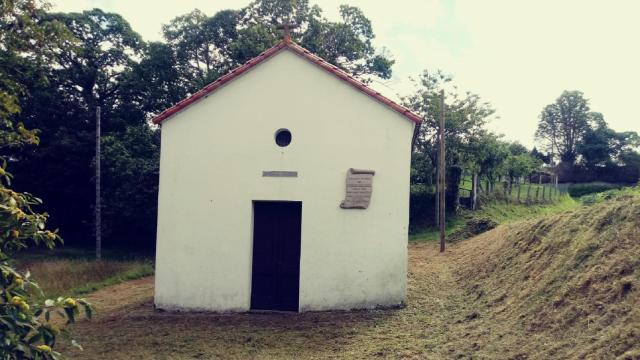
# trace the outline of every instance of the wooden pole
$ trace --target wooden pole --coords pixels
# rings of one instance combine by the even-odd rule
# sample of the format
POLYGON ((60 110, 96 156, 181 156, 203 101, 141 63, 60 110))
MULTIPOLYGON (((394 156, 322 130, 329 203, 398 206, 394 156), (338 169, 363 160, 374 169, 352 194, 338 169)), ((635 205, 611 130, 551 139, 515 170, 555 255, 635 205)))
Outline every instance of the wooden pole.
POLYGON ((445 111, 444 90, 441 90, 441 108, 439 130, 438 170, 439 200, 439 217, 440 243, 440 251, 441 253, 445 251, 445 151, 444 120, 445 111))
MULTIPOLYGON (((439 229, 439 214, 440 216, 439 205, 440 205, 439 200, 440 185, 439 182, 439 173, 438 169, 439 163, 439 154, 437 154, 437 163, 435 171, 436 171, 435 181, 435 198, 434 196, 435 204, 435 223, 438 227, 439 229)), ((439 137, 439 133, 437 136, 439 137)))
POLYGON ((473 173, 472 178, 472 183, 471 204, 471 210, 476 210, 477 197, 478 191, 478 175, 477 173, 473 173))
POLYGON ((95 138, 96 144, 95 167, 96 174, 95 187, 95 227, 96 249, 96 260, 101 260, 102 251, 101 247, 102 243, 101 234, 101 145, 100 141, 101 135, 101 110, 100 106, 96 106, 96 131, 95 138))

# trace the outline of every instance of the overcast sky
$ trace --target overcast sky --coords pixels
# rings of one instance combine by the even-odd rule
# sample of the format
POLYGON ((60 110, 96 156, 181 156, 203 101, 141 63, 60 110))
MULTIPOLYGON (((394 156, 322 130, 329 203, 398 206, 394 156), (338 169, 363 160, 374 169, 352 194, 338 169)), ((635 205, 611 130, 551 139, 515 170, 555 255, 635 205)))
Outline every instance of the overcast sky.
MULTIPOLYGON (((602 112, 612 128, 620 131, 627 130, 640 131, 640 117, 637 112, 637 103, 640 99, 640 20, 640 0, 539 0, 535 1, 497 0, 405 0, 385 1, 363 0, 310 0, 322 8, 327 18, 334 20, 338 17, 338 6, 343 3, 360 7, 371 20, 376 34, 376 44, 379 48, 386 47, 396 61, 393 78, 385 87, 375 86, 386 94, 405 93, 411 90, 410 76, 415 77, 425 69, 441 69, 453 75, 455 83, 462 89, 477 93, 496 108, 499 118, 493 120, 489 127, 529 146, 534 144, 533 136, 541 109, 553 101, 565 90, 581 90, 590 100, 592 110, 602 112)), ((251 0, 188 0, 172 1, 150 0, 52 0, 55 11, 79 11, 96 7, 121 14, 145 40, 161 40, 160 26, 174 17, 198 8, 210 15, 221 9, 239 9, 251 0)))

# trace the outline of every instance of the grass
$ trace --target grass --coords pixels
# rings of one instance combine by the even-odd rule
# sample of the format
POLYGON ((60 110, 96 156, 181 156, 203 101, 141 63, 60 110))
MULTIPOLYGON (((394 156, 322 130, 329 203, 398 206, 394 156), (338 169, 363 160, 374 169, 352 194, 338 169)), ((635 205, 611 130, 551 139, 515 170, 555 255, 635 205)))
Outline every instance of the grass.
POLYGON ((146 259, 136 259, 124 257, 119 253, 107 252, 104 260, 98 262, 92 259, 93 253, 78 249, 59 249, 61 250, 48 251, 42 250, 26 253, 16 260, 17 269, 30 272, 33 280, 38 283, 45 297, 50 298, 64 295, 79 296, 99 289, 104 287, 150 275, 155 271, 152 262, 146 259))
POLYGON ((255 359, 323 359, 327 358, 442 359, 637 359, 640 354, 640 194, 612 198, 588 207, 567 203, 564 212, 559 209, 516 210, 518 215, 553 214, 514 223, 516 215, 504 215, 498 208, 493 215, 511 222, 474 238, 449 246, 444 254, 439 254, 437 243, 419 242, 410 244, 407 295, 407 306, 401 309, 342 312, 242 314, 189 313, 156 312, 153 308, 153 279, 149 277, 109 287, 88 295, 89 300, 98 307, 98 315, 93 321, 79 321, 72 329, 85 351, 81 353, 64 342, 61 349, 74 359, 198 359, 202 358, 255 359))
POLYGON ((469 256, 459 259, 466 261, 458 273, 460 280, 466 282, 467 292, 478 300, 487 328, 487 341, 498 344, 507 342, 518 345, 520 351, 511 355, 515 358, 590 358, 635 359, 640 349, 640 243, 640 192, 637 188, 624 191, 625 195, 614 197, 591 206, 580 207, 554 215, 530 220, 501 228, 499 237, 493 232, 474 239, 475 251, 484 251, 492 255, 484 257, 469 256), (488 241, 492 243, 490 250, 486 250, 488 241))
POLYGON ((636 186, 634 187, 625 187, 616 189, 612 189, 605 191, 597 193, 593 193, 585 195, 579 198, 580 202, 585 205, 591 205, 614 199, 627 198, 635 196, 640 194, 640 186, 636 186))
MULTIPOLYGON (((464 211, 460 215, 447 219, 446 234, 448 236, 460 231, 469 223, 471 219, 477 219, 482 218, 491 220, 498 224, 504 224, 516 221, 524 220, 540 216, 550 215, 572 209, 579 206, 579 202, 570 197, 565 195, 560 197, 558 201, 551 203, 531 204, 531 205, 508 203, 496 201, 492 202, 481 209, 476 211, 464 211)), ((429 228, 410 235, 409 242, 430 241, 435 241, 439 239, 439 232, 437 228, 429 228)))
POLYGON ((605 191, 610 190, 620 189, 629 185, 623 184, 614 183, 596 182, 589 183, 576 183, 568 185, 568 191, 571 196, 575 198, 581 197, 585 195, 600 193, 605 191))

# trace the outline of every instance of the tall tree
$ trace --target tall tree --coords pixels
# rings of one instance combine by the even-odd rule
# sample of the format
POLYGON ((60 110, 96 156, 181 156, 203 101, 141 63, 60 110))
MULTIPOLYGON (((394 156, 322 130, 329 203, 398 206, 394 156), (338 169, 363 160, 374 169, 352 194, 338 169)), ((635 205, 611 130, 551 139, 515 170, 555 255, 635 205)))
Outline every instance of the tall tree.
POLYGON ((609 127, 601 113, 590 113, 590 125, 583 137, 583 141, 577 146, 577 151, 581 157, 581 164, 590 169, 594 169, 597 167, 603 167, 617 163, 621 163, 621 156, 626 153, 633 152, 640 144, 640 138, 636 132, 617 132, 609 127))
POLYGON ((163 25, 163 33, 167 42, 174 50, 177 68, 183 73, 183 78, 192 79, 189 90, 193 91, 218 77, 235 65, 231 55, 232 51, 230 45, 238 37, 237 32, 239 13, 233 10, 223 10, 210 17, 196 9, 189 13, 175 18, 169 24, 163 25))
MULTIPOLYGON (((460 94, 455 87, 453 91, 448 92, 446 96, 445 127, 445 139, 447 146, 446 158, 447 174, 447 206, 449 211, 455 211, 458 203, 458 190, 463 170, 472 166, 470 160, 475 151, 472 145, 480 137, 486 134, 484 127, 488 120, 494 112, 492 107, 477 95, 468 92, 460 94)), ((440 112, 440 90, 451 85, 452 78, 441 72, 432 73, 425 70, 420 78, 416 92, 404 99, 405 105, 424 118, 424 122, 416 135, 416 143, 412 161, 412 167, 426 169, 426 170, 435 169, 436 161, 436 141, 437 117, 440 112), (418 164, 429 160, 432 164, 418 164)))
POLYGON ((540 120, 535 134, 537 138, 545 144, 553 155, 559 157, 562 162, 571 165, 575 163, 578 156, 577 146, 581 141, 589 127, 589 106, 588 101, 580 91, 565 91, 554 103, 546 106, 540 115, 540 120))
MULTIPOLYGON (((21 180, 15 184, 20 189, 29 189, 40 194, 48 203, 53 214, 51 221, 54 225, 65 229, 68 242, 73 244, 90 239, 93 219, 90 215, 94 200, 92 182, 95 139, 95 107, 102 106, 104 135, 125 130, 129 123, 145 123, 144 113, 130 111, 129 96, 122 88, 123 79, 135 63, 134 56, 140 53, 141 39, 121 16, 96 9, 79 13, 65 13, 42 14, 43 21, 61 24, 71 36, 57 51, 45 68, 47 82, 25 82, 27 90, 20 100, 25 104, 22 116, 26 126, 42 130, 38 152, 27 149, 13 152, 12 156, 17 160, 15 172, 21 180)), ((116 184, 105 183, 105 188, 116 184)))
POLYGON ((163 33, 168 45, 173 49, 176 64, 185 92, 192 92, 227 72, 232 68, 245 62, 272 46, 282 38, 276 27, 284 22, 299 25, 292 32, 292 37, 300 44, 337 66, 366 81, 373 77, 390 78, 393 61, 387 54, 377 52, 372 43, 374 36, 371 22, 359 8, 343 5, 340 8, 341 21, 333 22, 323 17, 321 7, 309 5, 307 0, 258 0, 239 10, 222 10, 210 17, 197 9, 187 14, 176 17, 163 27, 163 33))
POLYGON ((77 114, 79 118, 93 117, 96 106, 101 106, 103 110, 108 112, 117 105, 117 98, 122 76, 128 71, 134 63, 133 57, 140 53, 142 46, 142 39, 137 33, 133 31, 127 21, 117 14, 104 12, 98 8, 80 13, 51 13, 49 17, 65 25, 77 40, 76 45, 59 54, 59 68, 54 69, 54 75, 61 89, 60 95, 79 101, 81 108, 87 113, 77 114))

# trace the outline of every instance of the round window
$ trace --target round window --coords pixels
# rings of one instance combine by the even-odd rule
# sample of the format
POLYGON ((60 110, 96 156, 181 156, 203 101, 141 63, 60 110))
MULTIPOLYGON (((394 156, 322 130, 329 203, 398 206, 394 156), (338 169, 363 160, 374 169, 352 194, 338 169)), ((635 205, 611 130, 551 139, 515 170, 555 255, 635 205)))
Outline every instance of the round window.
POLYGON ((285 129, 281 129, 276 132, 275 137, 275 141, 277 145, 281 147, 285 147, 289 145, 291 143, 292 137, 291 133, 289 130, 285 129))

